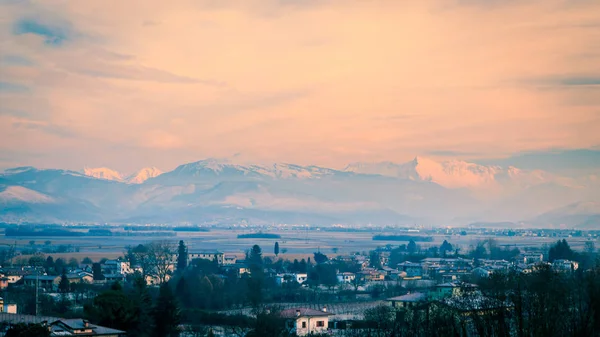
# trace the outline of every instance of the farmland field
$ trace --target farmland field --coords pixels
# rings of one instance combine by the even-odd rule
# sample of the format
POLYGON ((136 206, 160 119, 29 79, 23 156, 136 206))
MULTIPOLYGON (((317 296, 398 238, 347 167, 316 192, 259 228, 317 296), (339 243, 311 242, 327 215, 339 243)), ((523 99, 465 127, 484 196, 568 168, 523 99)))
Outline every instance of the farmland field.
MULTIPOLYGON (((187 244, 190 250, 218 250, 228 254, 243 256, 244 252, 256 243, 261 246, 266 256, 272 255, 273 243, 278 241, 282 252, 287 259, 310 257, 317 249, 326 254, 346 254, 354 252, 366 252, 380 246, 390 245, 395 246, 408 243, 404 241, 373 241, 373 236, 382 232, 335 232, 316 230, 275 230, 271 232, 282 236, 277 239, 253 238, 237 238, 239 234, 252 233, 248 230, 214 229, 208 232, 178 232, 176 236, 111 236, 53 237, 0 237, 0 245, 5 247, 16 243, 17 248, 31 247, 31 240, 34 246, 39 248, 44 246, 46 241, 50 241, 52 246, 65 245, 71 245, 78 249, 74 252, 52 255, 81 258, 88 256, 94 259, 103 257, 112 258, 122 255, 126 247, 157 240, 177 241, 182 240, 187 244)), ((484 235, 446 235, 417 233, 421 236, 429 235, 433 236, 433 241, 418 243, 422 247, 438 246, 446 239, 463 252, 470 250, 472 246, 491 237, 484 235)), ((493 236, 499 245, 504 245, 521 248, 526 247, 540 247, 545 244, 551 244, 560 238, 553 237, 516 236, 493 236)), ((566 239, 575 250, 582 250, 587 237, 570 237, 566 239)))

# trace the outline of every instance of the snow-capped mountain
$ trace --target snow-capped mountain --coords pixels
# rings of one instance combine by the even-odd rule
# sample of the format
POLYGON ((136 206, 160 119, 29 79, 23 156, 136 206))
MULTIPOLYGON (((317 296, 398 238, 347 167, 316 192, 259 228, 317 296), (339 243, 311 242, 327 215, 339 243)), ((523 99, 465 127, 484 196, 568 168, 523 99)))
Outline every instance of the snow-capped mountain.
POLYGON ((317 179, 339 175, 343 175, 346 173, 331 169, 314 166, 303 166, 291 164, 284 164, 277 163, 269 165, 245 164, 236 163, 229 160, 215 159, 212 158, 178 166, 175 170, 163 174, 156 179, 151 180, 154 182, 164 182, 175 183, 179 181, 189 181, 200 182, 229 179, 231 180, 264 179, 317 179))
MULTIPOLYGON (((171 171, 162 173, 157 168, 146 168, 126 177, 116 171, 105 168, 87 169, 82 173, 65 170, 24 167, 6 170, 0 176, 0 220, 11 221, 61 221, 196 222, 211 221, 231 223, 242 219, 257 222, 292 222, 324 224, 338 223, 425 224, 466 224, 454 219, 467 219, 471 222, 518 221, 532 218, 531 223, 555 224, 553 210, 580 202, 600 200, 600 183, 589 177, 562 177, 538 170, 523 170, 513 167, 489 166, 461 161, 439 161, 418 157, 408 163, 354 163, 342 170, 290 164, 251 164, 218 159, 207 159, 181 165, 171 171), (546 217, 535 218, 548 212, 546 217)), ((569 219, 581 219, 577 215, 589 210, 574 207, 575 216, 569 215, 569 219)), ((586 226, 597 217, 586 217, 586 226)))
POLYGON ((496 188, 502 185, 535 185, 552 181, 553 175, 542 171, 527 171, 518 169, 514 167, 487 166, 463 161, 453 160, 439 162, 427 158, 417 157, 413 160, 403 164, 397 164, 389 162, 375 163, 356 163, 348 165, 345 170, 349 172, 368 174, 375 174, 417 181, 428 181, 436 183, 447 188, 468 188, 472 189, 491 188, 496 188))
POLYGON ((123 181, 123 177, 122 174, 114 170, 105 167, 95 168, 86 168, 88 167, 84 168, 83 173, 87 176, 93 177, 95 178, 108 180, 115 181, 123 181))
POLYGON ((126 176, 119 172, 106 167, 94 168, 89 168, 85 167, 83 171, 85 175, 93 178, 127 183, 132 184, 140 184, 151 178, 155 178, 163 173, 162 171, 155 167, 151 167, 143 168, 136 172, 130 175, 126 176))
POLYGON ((125 179, 127 183, 134 184, 140 184, 151 178, 155 178, 163 173, 162 171, 155 167, 148 167, 140 170, 132 174, 125 179))

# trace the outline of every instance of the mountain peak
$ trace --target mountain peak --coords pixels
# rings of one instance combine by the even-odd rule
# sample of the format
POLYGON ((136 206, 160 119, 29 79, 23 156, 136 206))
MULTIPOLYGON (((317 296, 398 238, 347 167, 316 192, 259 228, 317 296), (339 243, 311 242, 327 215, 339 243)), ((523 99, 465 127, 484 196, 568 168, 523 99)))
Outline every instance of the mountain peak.
POLYGON ((539 184, 549 179, 548 175, 540 171, 525 171, 512 167, 504 168, 497 166, 486 166, 459 160, 437 161, 427 157, 417 156, 412 160, 403 164, 396 164, 388 162, 374 163, 355 163, 347 166, 345 171, 367 174, 375 174, 417 181, 430 181, 448 188, 478 188, 497 187, 500 179, 504 183, 511 181, 523 185, 539 184))
POLYGON ((140 184, 151 178, 157 177, 158 176, 163 173, 162 171, 155 167, 146 167, 148 168, 143 168, 136 172, 126 178, 126 181, 131 184, 140 184))
POLYGON ((123 177, 121 173, 106 167, 92 168, 85 167, 83 171, 86 176, 89 176, 94 178, 115 181, 122 181, 123 177))

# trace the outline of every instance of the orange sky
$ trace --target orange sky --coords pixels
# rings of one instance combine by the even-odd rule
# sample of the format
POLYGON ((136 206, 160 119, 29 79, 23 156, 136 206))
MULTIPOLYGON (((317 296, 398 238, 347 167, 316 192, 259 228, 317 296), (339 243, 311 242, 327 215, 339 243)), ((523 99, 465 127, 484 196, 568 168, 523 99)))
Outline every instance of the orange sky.
POLYGON ((598 147, 600 143, 600 29, 600 1, 588 0, 569 1, 543 0, 502 1, 490 0, 429 0, 425 1, 353 0, 133 1, 85 0, 81 1, 8 2, 0 5, 0 167, 28 165, 77 169, 85 165, 130 170, 151 165, 168 170, 181 163, 211 157, 241 156, 256 162, 276 161, 341 167, 352 161, 407 160, 416 155, 464 157, 499 157, 522 151, 598 147))

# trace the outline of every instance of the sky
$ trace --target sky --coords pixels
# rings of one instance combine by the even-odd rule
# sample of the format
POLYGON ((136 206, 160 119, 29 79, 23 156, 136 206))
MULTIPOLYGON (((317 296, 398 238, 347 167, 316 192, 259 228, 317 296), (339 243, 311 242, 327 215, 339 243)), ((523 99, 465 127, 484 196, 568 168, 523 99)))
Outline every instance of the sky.
POLYGON ((596 0, 433 0, 406 1, 390 0, 176 0, 172 1, 138 0, 35 1, 0 0, 0 168, 26 165, 75 169, 106 166, 126 172, 152 165, 168 171, 177 165, 210 157, 235 157, 257 162, 287 162, 339 168, 356 161, 407 161, 417 155, 439 158, 511 158, 523 153, 545 153, 551 151, 590 151, 598 157, 600 147, 600 2, 596 0))

